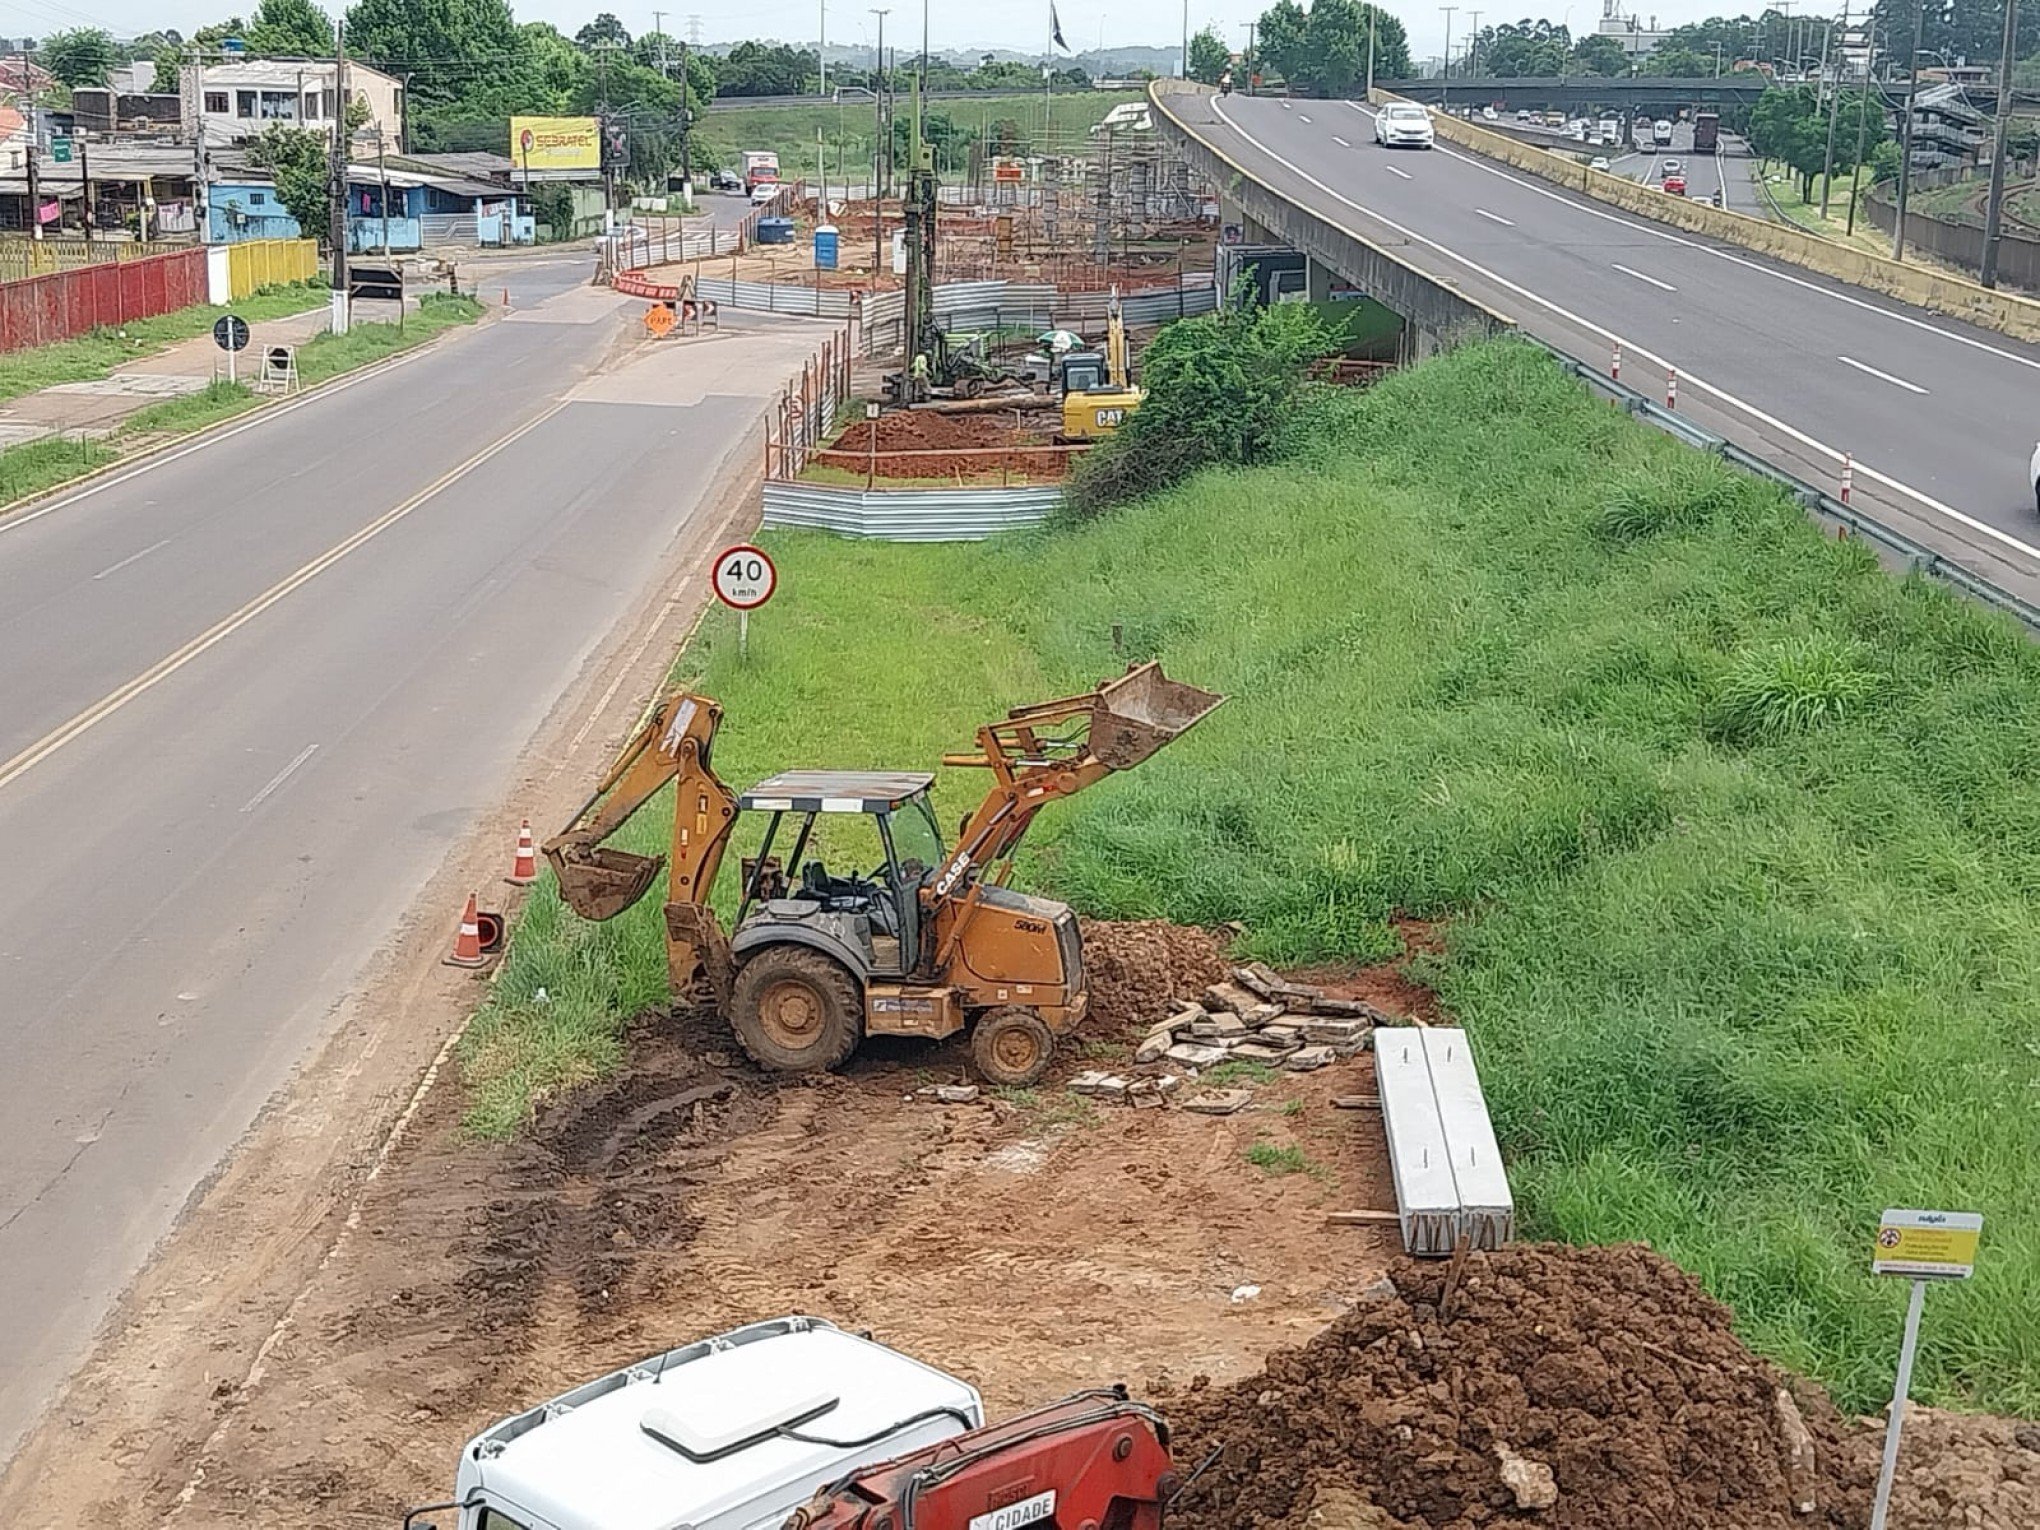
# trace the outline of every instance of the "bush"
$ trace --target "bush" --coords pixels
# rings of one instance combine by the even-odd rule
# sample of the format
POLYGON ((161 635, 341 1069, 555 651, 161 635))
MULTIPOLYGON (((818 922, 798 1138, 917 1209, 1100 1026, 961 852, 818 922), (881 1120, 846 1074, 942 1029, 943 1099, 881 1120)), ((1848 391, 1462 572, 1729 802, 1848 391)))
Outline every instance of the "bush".
POLYGON ((1078 462, 1066 492, 1067 505, 1080 516, 1094 515, 1180 483, 1202 468, 1221 465, 1242 466, 1276 459, 1293 438, 1286 430, 1287 417, 1305 388, 1309 364, 1333 352, 1332 328, 1315 309, 1297 303, 1261 308, 1242 306, 1236 292, 1234 305, 1209 316, 1180 321, 1165 328, 1143 355, 1142 383, 1147 393, 1139 409, 1117 431, 1078 462))

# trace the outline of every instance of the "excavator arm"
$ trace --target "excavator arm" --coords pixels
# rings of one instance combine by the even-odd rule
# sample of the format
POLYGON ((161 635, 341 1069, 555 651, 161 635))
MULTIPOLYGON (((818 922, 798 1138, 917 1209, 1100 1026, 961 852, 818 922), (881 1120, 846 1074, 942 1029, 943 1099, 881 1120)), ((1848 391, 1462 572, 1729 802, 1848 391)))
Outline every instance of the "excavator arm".
POLYGON ((685 995, 704 983, 717 998, 728 992, 730 962, 727 938, 707 902, 737 814, 736 799, 711 767, 712 745, 723 715, 718 701, 677 688, 661 698, 568 827, 541 847, 557 876, 563 901, 583 918, 606 921, 633 905, 647 891, 662 865, 670 867, 665 911, 673 991, 685 995), (670 849, 666 856, 644 856, 607 846, 606 841, 670 781, 676 786, 670 849))
POLYGON ((1088 692, 1010 711, 1006 719, 979 728, 979 752, 944 756, 945 766, 989 768, 995 781, 976 811, 964 824, 955 849, 923 898, 931 914, 955 899, 966 905, 950 923, 936 965, 945 966, 964 928, 974 890, 995 865, 1009 873, 1011 857, 1038 812, 1050 802, 1073 796, 1110 774, 1137 766, 1219 706, 1225 698, 1167 678, 1156 661, 1147 661, 1088 692))
POLYGON ((1107 378, 1112 387, 1123 391, 1131 386, 1129 351, 1118 288, 1115 284, 1109 289, 1107 312, 1107 334, 1105 356, 1107 378))
POLYGON ((862 1469, 825 1489, 788 1519, 783 1530, 968 1530, 990 1526, 1011 1530, 1027 1525, 1114 1530, 1160 1530, 1163 1506, 1176 1489, 1166 1425, 1152 1410, 1128 1400, 1123 1390, 1082 1392, 1057 1404, 950 1439, 899 1459, 862 1469))

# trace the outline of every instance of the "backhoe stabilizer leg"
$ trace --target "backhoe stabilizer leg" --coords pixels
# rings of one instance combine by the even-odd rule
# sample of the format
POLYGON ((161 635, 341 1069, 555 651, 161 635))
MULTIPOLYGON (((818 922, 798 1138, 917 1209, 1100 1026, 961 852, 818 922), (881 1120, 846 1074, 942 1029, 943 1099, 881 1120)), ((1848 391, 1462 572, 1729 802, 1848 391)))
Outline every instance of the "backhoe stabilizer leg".
POLYGON ((721 1011, 727 1008, 734 977, 734 963, 729 940, 713 910, 702 904, 668 902, 665 906, 668 940, 669 980, 673 994, 700 997, 721 1011))

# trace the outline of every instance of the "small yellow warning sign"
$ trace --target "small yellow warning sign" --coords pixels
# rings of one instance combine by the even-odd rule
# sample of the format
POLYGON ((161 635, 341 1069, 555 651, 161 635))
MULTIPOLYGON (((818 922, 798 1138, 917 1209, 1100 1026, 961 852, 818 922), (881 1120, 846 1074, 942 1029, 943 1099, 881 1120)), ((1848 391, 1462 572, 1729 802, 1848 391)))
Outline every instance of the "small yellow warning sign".
POLYGON ((1891 1208, 1882 1214, 1876 1240, 1872 1273, 1920 1279, 1960 1279, 1972 1276, 1982 1223, 1981 1214, 1891 1208))

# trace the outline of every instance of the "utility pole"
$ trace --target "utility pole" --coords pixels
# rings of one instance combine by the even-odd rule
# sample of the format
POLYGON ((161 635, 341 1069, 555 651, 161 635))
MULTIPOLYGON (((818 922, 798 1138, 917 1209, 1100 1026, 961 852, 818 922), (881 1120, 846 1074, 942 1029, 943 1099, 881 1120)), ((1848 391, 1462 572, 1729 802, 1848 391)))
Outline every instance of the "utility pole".
POLYGON ((1180 76, 1187 81, 1189 77, 1189 61, 1188 57, 1189 43, 1189 0, 1183 0, 1182 15, 1182 48, 1180 64, 1180 76))
POLYGON ((1470 77, 1477 75, 1477 53, 1480 36, 1480 19, 1483 12, 1477 8, 1469 11, 1471 22, 1471 40, 1469 44, 1469 59, 1465 73, 1470 77))
POLYGON ((916 131, 918 136, 920 119, 921 101, 925 99, 928 88, 929 46, 928 20, 929 16, 929 0, 923 0, 923 31, 920 67, 918 72, 919 92, 915 104, 916 131))
POLYGON ((1440 7, 1445 19, 1445 39, 1441 78, 1440 106, 1442 110, 1449 105, 1449 83, 1451 52, 1451 27, 1452 17, 1458 6, 1447 5, 1440 7))
POLYGON ((89 245, 92 239, 95 218, 89 164, 89 150, 87 136, 82 132, 74 129, 80 162, 82 199, 81 222, 84 240, 89 245))
MULTIPOLYGON (((43 237, 41 210, 39 156, 41 136, 39 108, 35 93, 31 87, 30 62, 27 51, 20 53, 21 77, 28 108, 28 143, 26 149, 26 172, 33 240, 40 241, 43 237)), ((31 273, 36 269, 31 261, 31 273)))
POLYGON ((1905 106, 1893 249, 1893 260, 1902 259, 1903 255, 1918 81, 1918 59, 1923 41, 1924 17, 1924 0, 1915 0, 1915 26, 1912 51, 1908 61, 1909 86, 1905 106))
POLYGON ((1979 281, 1986 288, 1995 288, 2001 237, 2002 206, 2008 156, 2008 131, 2012 116, 2011 82, 2017 23, 2017 0, 2005 0, 2006 12, 1997 94, 1997 117, 1979 281))
POLYGON ((1370 103, 1374 86, 1375 70, 1378 6, 1370 1, 1368 8, 1368 46, 1365 76, 1365 94, 1370 103))
MULTIPOLYGON (((1251 97, 1254 93, 1254 83, 1257 72, 1256 47, 1258 18, 1248 21, 1249 37, 1246 58, 1246 93, 1251 97)), ((1370 32, 1369 81, 1371 89, 1372 38, 1372 19, 1370 6, 1370 32)))
POLYGON ((1851 195, 1847 218, 1847 234, 1853 235, 1858 199, 1858 191, 1867 138, 1867 110, 1871 89, 1875 52, 1875 23, 1873 10, 1871 23, 1866 39, 1866 55, 1865 74, 1859 99, 1858 129, 1852 174, 1851 195))
POLYGON ((336 21, 335 82, 331 185, 329 208, 329 237, 332 247, 332 288, 344 295, 348 290, 346 205, 348 161, 347 105, 348 101, 343 17, 336 21))
POLYGON ((689 42, 683 39, 680 44, 681 90, 679 114, 680 158, 683 202, 691 206, 693 193, 691 170, 691 109, 688 99, 688 86, 689 42))
POLYGON ((818 24, 818 94, 824 98, 828 95, 826 53, 826 0, 818 0, 819 19, 818 24))
MULTIPOLYGON (((1820 217, 1825 221, 1829 215, 1829 205, 1839 107, 1839 78, 1831 90, 1824 161, 1820 217)), ((1823 58, 1823 76, 1825 79, 1827 48, 1824 43, 1823 58)), ((1846 5, 1843 16, 1843 27, 1847 27, 1847 10, 1846 5)))
POLYGON ((380 186, 380 202, 382 245, 382 253, 386 260, 391 253, 389 222, 389 185, 387 177, 386 140, 383 128, 378 124, 376 132, 380 186))
POLYGON ((877 204, 882 201, 889 178, 890 145, 886 109, 886 77, 883 33, 884 19, 891 12, 889 8, 871 8, 871 12, 877 19, 877 53, 873 81, 875 131, 874 146, 874 194, 876 235, 882 240, 882 217, 877 215, 877 204))

